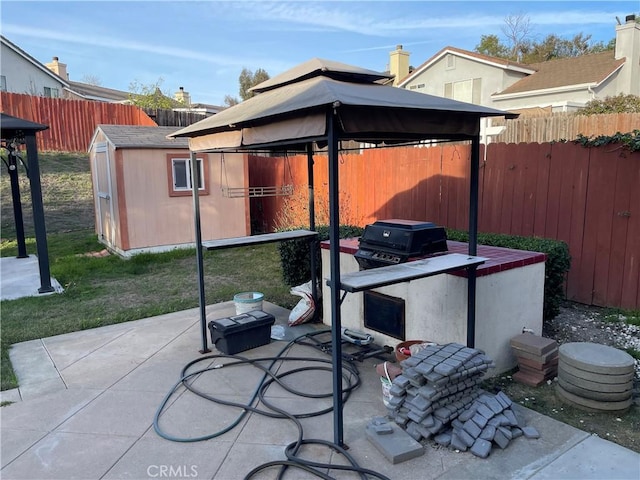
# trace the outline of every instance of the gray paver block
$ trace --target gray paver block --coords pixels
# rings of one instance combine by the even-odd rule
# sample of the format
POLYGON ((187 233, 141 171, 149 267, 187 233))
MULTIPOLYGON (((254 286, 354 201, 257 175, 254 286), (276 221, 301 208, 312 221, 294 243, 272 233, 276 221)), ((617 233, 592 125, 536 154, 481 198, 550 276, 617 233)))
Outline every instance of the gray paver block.
POLYGON ((478 437, 486 440, 491 441, 492 441, 495 435, 496 431, 496 427, 489 425, 487 425, 482 431, 480 437, 478 437))
POLYGON ((481 458, 485 458, 488 457, 491 451, 491 442, 483 439, 479 437, 470 448, 471 453, 481 458))
POLYGON ((504 409, 500 403, 494 398, 490 397, 485 403, 489 409, 490 408, 495 414, 497 414, 501 413, 504 409))
POLYGON ((517 427, 513 427, 511 430, 512 435, 512 439, 514 439, 518 438, 523 435, 523 432, 521 428, 517 427))
POLYGON ((393 385, 396 385, 401 388, 406 388, 409 384, 409 378, 403 375, 398 375, 392 382, 393 385))
POLYGON ((493 440, 501 449, 505 449, 508 445, 509 443, 509 439, 498 429, 497 429, 493 440))
POLYGON ((485 417, 477 413, 471 419, 474 423, 478 425, 481 429, 485 427, 487 425, 488 419, 485 417))
POLYGON ((482 431, 482 430, 471 418, 464 423, 463 429, 468 433, 475 439, 477 439, 480 435, 482 431))
POLYGON ((501 432, 508 440, 511 440, 513 438, 512 435, 511 428, 502 426, 497 428, 497 432, 501 432))
POLYGON ((450 375, 456 371, 457 369, 458 368, 443 362, 439 364, 434 367, 434 372, 438 373, 444 376, 446 376, 450 375))
POLYGON ((452 436, 452 435, 451 431, 447 431, 437 435, 434 437, 434 441, 440 445, 447 447, 451 444, 452 436))
POLYGON ((366 432, 368 440, 393 464, 397 464, 424 454, 424 447, 407 433, 396 425, 391 424, 393 433, 381 435, 376 433, 372 425, 368 424, 366 428, 366 432))
POLYGON ((427 428, 432 434, 436 434, 440 432, 444 425, 445 424, 436 418, 434 418, 434 422, 432 426, 427 428))
POLYGON ((421 424, 426 427, 431 427, 435 424, 435 420, 433 416, 434 415, 429 414, 422 420, 421 424))
POLYGON ((488 420, 495 416, 495 413, 489 408, 484 404, 478 402, 477 405, 477 413, 483 416, 484 417, 488 420))
POLYGON ((452 433, 450 447, 457 450, 464 452, 468 449, 468 447, 464 441, 462 441, 454 429, 454 432, 452 433))
POLYGON ((496 394, 496 397, 500 403, 504 405, 506 409, 512 405, 512 401, 503 391, 501 391, 496 394))
POLYGON ((538 431, 535 427, 531 426, 526 426, 521 430, 525 437, 529 439, 536 439, 540 437, 540 435, 538 431))
POLYGON ((503 412, 504 417, 506 417, 510 426, 518 426, 519 424, 518 420, 516 416, 512 410, 508 409, 503 412))
POLYGON ((475 438, 470 435, 466 430, 462 429, 458 430, 454 430, 454 433, 456 433, 458 437, 466 446, 466 447, 470 447, 475 442, 475 438))
POLYGON ((389 393, 393 396, 400 397, 406 395, 406 389, 394 384, 393 383, 389 390, 389 393))
POLYGON ((415 371, 424 376, 425 375, 429 374, 434 369, 434 365, 431 364, 427 362, 422 362, 415 366, 415 371))

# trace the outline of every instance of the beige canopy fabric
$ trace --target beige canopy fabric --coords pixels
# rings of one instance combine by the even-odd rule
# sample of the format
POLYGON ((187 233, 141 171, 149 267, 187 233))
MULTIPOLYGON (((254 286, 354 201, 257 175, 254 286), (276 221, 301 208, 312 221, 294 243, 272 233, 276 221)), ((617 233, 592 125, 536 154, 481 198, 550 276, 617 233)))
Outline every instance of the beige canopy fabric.
POLYGON ((195 150, 209 149, 242 148, 249 150, 288 140, 293 144, 326 138, 326 121, 319 121, 320 115, 325 119, 328 112, 334 112, 341 137, 369 142, 406 141, 440 138, 469 138, 478 133, 480 117, 509 115, 507 112, 375 83, 376 79, 386 77, 371 71, 315 59, 254 87, 255 91, 262 92, 239 104, 173 133, 170 137, 209 137, 192 143, 195 150), (227 132, 237 132, 232 137, 227 132))

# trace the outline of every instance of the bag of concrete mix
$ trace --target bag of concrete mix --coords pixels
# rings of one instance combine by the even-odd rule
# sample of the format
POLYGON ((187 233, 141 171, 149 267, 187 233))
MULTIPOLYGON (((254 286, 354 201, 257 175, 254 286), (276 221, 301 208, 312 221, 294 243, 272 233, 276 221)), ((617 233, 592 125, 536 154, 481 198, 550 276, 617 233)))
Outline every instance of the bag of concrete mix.
POLYGON ((309 321, 313 319, 315 311, 315 303, 313 299, 311 281, 307 282, 307 283, 290 288, 290 294, 302 297, 295 307, 292 310, 289 315, 288 326, 295 326, 309 321))

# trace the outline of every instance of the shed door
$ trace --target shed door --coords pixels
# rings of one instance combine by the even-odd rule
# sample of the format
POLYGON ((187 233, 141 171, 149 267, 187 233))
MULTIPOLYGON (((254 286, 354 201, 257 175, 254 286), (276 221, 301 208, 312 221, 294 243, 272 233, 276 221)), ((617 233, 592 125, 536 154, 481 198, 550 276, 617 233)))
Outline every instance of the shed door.
POLYGON ((115 224, 113 214, 113 206, 109 155, 109 151, 106 143, 101 143, 96 145, 95 156, 95 181, 97 197, 96 201, 98 218, 96 220, 98 228, 98 234, 103 241, 112 246, 115 246, 115 224))

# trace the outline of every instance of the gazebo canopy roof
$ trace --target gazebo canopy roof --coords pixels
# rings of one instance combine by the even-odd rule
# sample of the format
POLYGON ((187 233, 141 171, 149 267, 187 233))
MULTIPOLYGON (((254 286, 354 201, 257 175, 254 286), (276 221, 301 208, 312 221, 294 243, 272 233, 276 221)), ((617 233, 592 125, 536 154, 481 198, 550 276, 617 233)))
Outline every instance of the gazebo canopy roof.
POLYGON ((246 150, 282 143, 295 145, 326 139, 327 112, 335 112, 340 138, 380 143, 385 142, 411 141, 433 138, 447 138, 464 139, 478 134, 479 118, 491 116, 512 116, 508 112, 375 83, 381 79, 388 78, 385 74, 325 60, 313 59, 256 86, 253 91, 261 92, 248 100, 173 133, 170 137, 191 137, 190 146, 195 151, 233 149, 246 150))
POLYGON ((47 125, 40 124, 9 115, 4 113, 0 113, 0 134, 1 138, 11 138, 29 133, 34 134, 39 131, 45 130, 49 128, 47 125))

